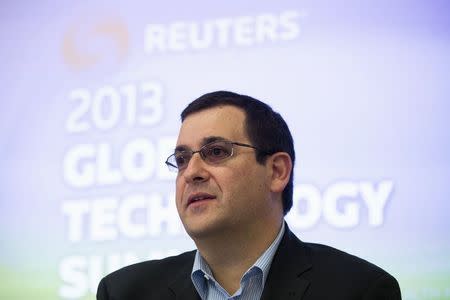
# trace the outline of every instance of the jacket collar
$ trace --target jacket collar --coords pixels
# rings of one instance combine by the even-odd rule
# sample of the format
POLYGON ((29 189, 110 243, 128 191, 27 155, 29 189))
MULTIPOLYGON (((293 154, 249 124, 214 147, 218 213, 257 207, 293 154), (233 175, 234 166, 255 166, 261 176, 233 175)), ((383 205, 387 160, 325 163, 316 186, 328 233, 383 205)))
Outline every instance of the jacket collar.
MULTIPOLYGON (((261 300, 280 299, 301 299, 303 294, 307 289, 310 283, 303 275, 312 267, 311 259, 311 255, 308 249, 290 230, 285 223, 285 231, 282 239, 273 259, 261 299, 261 300)), ((183 265, 179 267, 177 278, 168 286, 174 295, 173 299, 194 300, 201 300, 193 284, 190 276, 192 269, 195 253, 193 250, 183 265)))
POLYGON ((177 274, 173 282, 169 283, 169 288, 172 292, 174 296, 172 299, 195 300, 201 300, 201 299, 196 290, 192 282, 190 274, 191 274, 194 259, 196 251, 191 251, 188 259, 186 259, 184 263, 180 266, 178 270, 176 270, 177 274))
POLYGON ((286 229, 284 235, 277 251, 274 257, 264 289, 261 299, 263 300, 276 299, 301 299, 304 293, 307 289, 310 283, 303 275, 310 269, 312 268, 311 255, 307 247, 291 232, 286 223, 286 229))

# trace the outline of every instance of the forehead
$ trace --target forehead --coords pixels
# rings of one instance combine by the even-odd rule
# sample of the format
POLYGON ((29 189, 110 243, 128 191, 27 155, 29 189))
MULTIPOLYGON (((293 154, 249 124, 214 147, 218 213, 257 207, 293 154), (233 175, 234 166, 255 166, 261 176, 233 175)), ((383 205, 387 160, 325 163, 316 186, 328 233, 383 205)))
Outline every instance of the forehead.
POLYGON ((185 118, 181 126, 176 146, 183 145, 193 148, 201 146, 208 137, 221 137, 228 140, 245 142, 243 141, 249 141, 245 132, 245 114, 242 109, 228 105, 205 109, 192 114, 185 118))

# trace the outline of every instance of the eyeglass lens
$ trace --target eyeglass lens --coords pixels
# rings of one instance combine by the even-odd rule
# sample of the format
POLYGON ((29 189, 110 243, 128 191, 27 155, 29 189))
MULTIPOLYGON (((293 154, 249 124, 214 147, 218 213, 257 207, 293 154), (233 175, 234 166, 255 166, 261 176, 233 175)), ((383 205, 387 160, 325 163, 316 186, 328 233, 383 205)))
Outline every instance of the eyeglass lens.
POLYGON ((233 154, 233 144, 229 142, 225 141, 219 141, 204 145, 200 150, 196 151, 181 151, 174 154, 174 158, 176 166, 180 169, 186 168, 188 164, 194 153, 198 152, 205 161, 209 163, 217 163, 229 157, 233 154))

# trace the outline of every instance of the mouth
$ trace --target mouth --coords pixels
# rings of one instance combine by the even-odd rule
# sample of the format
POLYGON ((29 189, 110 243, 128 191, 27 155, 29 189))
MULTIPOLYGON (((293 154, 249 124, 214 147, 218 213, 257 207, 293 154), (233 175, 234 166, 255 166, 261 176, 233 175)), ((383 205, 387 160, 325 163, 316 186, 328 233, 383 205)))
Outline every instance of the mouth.
POLYGON ((187 203, 187 206, 192 205, 190 204, 196 203, 213 200, 217 198, 213 195, 205 193, 197 193, 189 196, 187 203))

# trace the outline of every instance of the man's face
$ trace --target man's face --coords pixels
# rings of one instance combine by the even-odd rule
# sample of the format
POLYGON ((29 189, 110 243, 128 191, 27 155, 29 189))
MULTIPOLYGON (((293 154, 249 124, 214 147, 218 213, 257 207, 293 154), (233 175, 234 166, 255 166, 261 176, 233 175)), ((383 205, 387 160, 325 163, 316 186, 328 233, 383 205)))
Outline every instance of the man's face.
MULTIPOLYGON (((269 184, 270 178, 268 166, 256 163, 255 149, 245 147, 235 146, 233 156, 217 164, 209 164, 202 159, 198 152, 193 155, 187 167, 179 171, 176 181, 176 203, 178 212, 186 230, 192 238, 200 238, 222 233, 226 234, 250 226, 264 226, 264 222, 274 208, 270 196, 269 184)), ((197 151, 212 138, 218 138, 230 141, 251 144, 245 132, 245 113, 240 109, 233 106, 226 105, 203 110, 189 115, 182 124, 177 141, 177 147, 197 151)))

